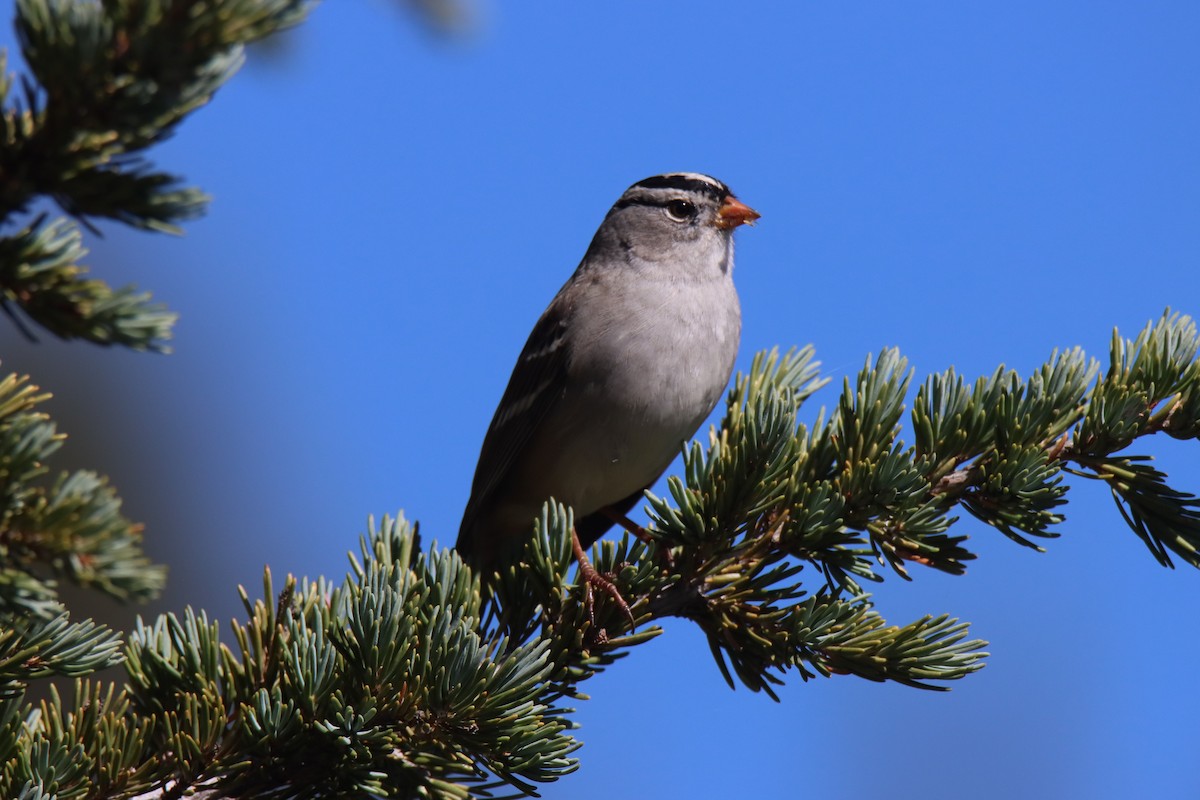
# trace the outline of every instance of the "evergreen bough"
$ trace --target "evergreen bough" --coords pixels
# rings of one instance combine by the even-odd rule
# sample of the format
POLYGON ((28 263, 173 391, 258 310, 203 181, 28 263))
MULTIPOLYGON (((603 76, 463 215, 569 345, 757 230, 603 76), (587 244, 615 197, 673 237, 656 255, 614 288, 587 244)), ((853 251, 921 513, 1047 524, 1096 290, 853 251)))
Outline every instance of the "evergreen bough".
MULTIPOLYGON (((914 373, 895 349, 868 359, 828 412, 801 416, 805 403, 824 383, 810 349, 761 353, 731 387, 722 424, 683 452, 683 475, 668 479, 668 497, 649 496, 648 536, 597 543, 591 557, 630 603, 635 626, 604 596, 589 606, 570 554, 571 509, 549 500, 519 562, 481 582, 451 549, 423 548, 415 526, 398 517, 371 524, 343 582, 275 580, 266 572, 260 599, 240 591, 246 615, 227 635, 201 611, 166 614, 123 637, 90 621, 72 622, 56 596, 56 581, 64 579, 126 601, 142 601, 158 593, 166 575, 141 552, 141 527, 122 516, 116 494, 93 472, 49 476, 46 463, 63 439, 38 406, 46 398, 23 376, 0 377, 0 792, 16 798, 318 797, 370 796, 454 798, 527 795, 577 768, 570 710, 584 681, 662 631, 656 621, 681 616, 702 628, 724 679, 770 695, 793 672, 802 680, 842 673, 936 690, 981 668, 984 642, 968 638, 967 625, 944 615, 889 626, 862 587, 920 565, 959 575, 974 556, 953 528, 960 508, 1025 547, 1056 536, 1070 476, 1105 481, 1123 518, 1161 564, 1200 566, 1200 499, 1168 486, 1166 475, 1127 450, 1140 438, 1160 433, 1185 441, 1200 436, 1200 362, 1194 321, 1169 311, 1130 340, 1115 333, 1104 373, 1078 349, 1056 353, 1028 380, 1003 367, 969 384, 952 369, 925 379, 911 400, 911 443, 900 439, 914 373), (50 676, 73 676, 75 684, 28 703, 25 688, 50 676), (126 669, 120 684, 88 677, 117 663, 126 669)), ((209 98, 239 65, 243 45, 300 20, 308 6, 298 0, 18 0, 16 29, 33 78, 22 78, 20 98, 1 69, 0 219, 14 231, 0 238, 0 305, 19 329, 141 349, 163 349, 174 317, 140 293, 84 277, 81 225, 104 218, 151 230, 168 230, 203 209, 204 196, 144 162, 142 153, 209 98), (71 218, 15 220, 48 199, 71 218)))
POLYGON ((49 221, 43 212, 13 233, 0 237, 0 306, 27 335, 33 335, 20 313, 57 337, 154 350, 164 350, 176 316, 129 287, 115 290, 102 281, 88 278, 79 226, 104 218, 147 230, 175 232, 179 223, 202 213, 208 199, 196 188, 180 186, 180 178, 154 169, 143 157, 144 150, 170 136, 182 118, 206 103, 242 63, 244 45, 301 20, 310 4, 300 0, 17 0, 16 34, 32 76, 21 78, 18 92, 2 54, 0 60, 0 218, 6 222, 29 211, 37 200, 50 200, 73 218, 49 221))

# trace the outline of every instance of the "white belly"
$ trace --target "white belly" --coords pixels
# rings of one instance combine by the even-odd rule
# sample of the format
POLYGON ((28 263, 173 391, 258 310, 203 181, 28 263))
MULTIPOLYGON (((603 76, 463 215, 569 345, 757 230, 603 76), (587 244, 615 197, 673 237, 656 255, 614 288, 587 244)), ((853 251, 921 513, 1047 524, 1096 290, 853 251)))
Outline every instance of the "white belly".
POLYGON ((623 318, 593 318, 578 320, 576 333, 592 344, 574 349, 579 356, 569 365, 566 392, 551 429, 557 431, 557 442, 545 442, 549 470, 545 477, 555 497, 572 505, 579 516, 618 501, 648 486, 658 478, 711 412, 725 391, 737 352, 740 323, 738 303, 731 281, 697 287, 694 294, 674 284, 662 296, 647 290, 614 305, 625 310, 623 318), (613 371, 608 365, 621 362, 623 368, 613 371))

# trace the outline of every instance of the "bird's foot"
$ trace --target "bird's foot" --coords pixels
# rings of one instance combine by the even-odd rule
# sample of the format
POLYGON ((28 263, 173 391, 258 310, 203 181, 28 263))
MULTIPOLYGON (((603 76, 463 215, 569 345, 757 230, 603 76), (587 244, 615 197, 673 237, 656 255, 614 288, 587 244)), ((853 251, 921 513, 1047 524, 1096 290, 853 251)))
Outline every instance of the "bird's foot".
MULTIPOLYGON (((629 621, 630 631, 635 629, 635 621, 628 604, 622 596, 619 590, 613 582, 598 573, 587 557, 576 532, 572 529, 572 546, 579 568, 580 575, 584 582, 585 596, 585 605, 594 631, 602 632, 596 625, 594 605, 593 587, 605 593, 613 600, 629 621)), ((607 634, 603 632, 606 639, 607 634)))

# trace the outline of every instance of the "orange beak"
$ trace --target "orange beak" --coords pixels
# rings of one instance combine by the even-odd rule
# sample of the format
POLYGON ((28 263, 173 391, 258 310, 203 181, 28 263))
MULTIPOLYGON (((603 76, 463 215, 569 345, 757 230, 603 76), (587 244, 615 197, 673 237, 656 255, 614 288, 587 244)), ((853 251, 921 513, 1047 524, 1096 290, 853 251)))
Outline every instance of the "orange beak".
POLYGON ((731 230, 743 224, 753 224, 761 215, 729 194, 724 200, 718 212, 714 225, 724 230, 731 230))

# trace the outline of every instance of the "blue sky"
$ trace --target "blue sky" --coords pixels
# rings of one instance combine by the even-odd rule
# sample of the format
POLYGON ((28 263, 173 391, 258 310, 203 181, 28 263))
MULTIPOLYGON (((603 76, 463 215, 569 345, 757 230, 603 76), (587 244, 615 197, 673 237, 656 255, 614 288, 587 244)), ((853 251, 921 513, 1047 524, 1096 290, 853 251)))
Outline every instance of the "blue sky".
MULTIPOLYGON (((1004 363, 1027 375, 1057 347, 1079 346, 1102 358, 1114 325, 1130 335, 1165 308, 1200 314, 1200 5, 1193 3, 726 3, 482 4, 472 36, 432 38, 390 2, 327 3, 276 47, 252 52, 245 70, 152 157, 213 195, 211 211, 180 239, 109 229, 91 244, 96 275, 149 289, 182 314, 172 356, 158 357, 47 342, 32 347, 0 327, 1 358, 57 394, 51 409, 71 438, 60 463, 106 471, 173 575, 161 608, 203 607, 222 619, 238 613, 236 584, 257 590, 264 563, 277 573, 340 576, 368 516, 405 510, 429 538, 452 543, 484 430, 531 324, 577 262, 607 208, 630 182, 667 170, 713 173, 764 215, 757 228, 739 231, 737 275, 745 319, 740 368, 761 348, 812 343, 836 385, 882 346, 898 345, 922 377, 952 365, 971 378, 1004 363)), ((980 556, 960 579, 924 572, 877 588, 879 610, 895 623, 942 611, 969 621, 993 654, 988 667, 942 695, 848 678, 788 684, 779 703, 724 685, 700 636, 682 621, 586 687, 593 699, 580 707, 581 771, 544 791, 547 798, 677 797, 1120 798, 1200 794, 1195 762, 1198 574, 1160 568, 1122 522, 1103 487, 1074 483, 1061 536, 1039 556, 966 517, 958 524, 980 556)), ((1180 488, 1200 491, 1197 445, 1170 441, 1148 447, 1180 488)), ((810 417, 836 397, 827 389, 805 411, 810 417)), ((94 607, 120 621, 134 612, 94 607)))

